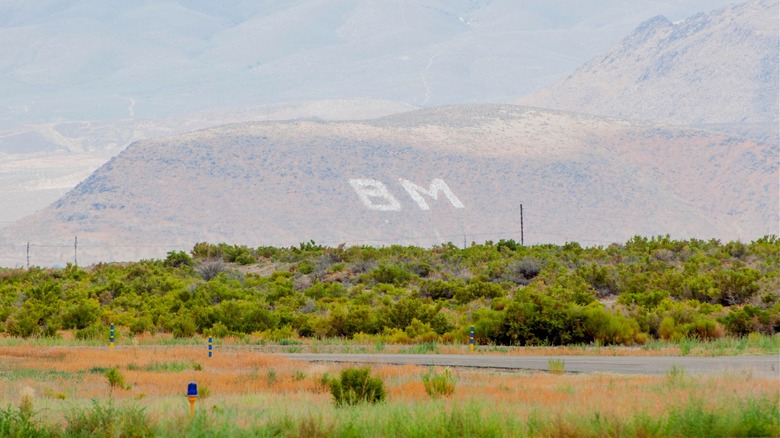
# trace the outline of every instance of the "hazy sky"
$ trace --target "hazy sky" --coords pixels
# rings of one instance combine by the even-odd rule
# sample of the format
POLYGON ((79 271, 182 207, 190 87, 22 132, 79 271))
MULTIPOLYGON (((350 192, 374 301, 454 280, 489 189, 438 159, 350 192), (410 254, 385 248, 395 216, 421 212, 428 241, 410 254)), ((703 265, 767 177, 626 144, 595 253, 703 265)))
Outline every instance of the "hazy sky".
POLYGON ((145 118, 275 102, 333 98, 380 98, 421 106, 478 102, 508 102, 536 90, 565 75, 618 42, 644 20, 659 14, 675 20, 733 3, 721 0, 657 1, 538 1, 392 0, 202 1, 107 2, 103 0, 0 0, 0 96, 0 131, 24 123, 52 120, 102 120, 145 118))

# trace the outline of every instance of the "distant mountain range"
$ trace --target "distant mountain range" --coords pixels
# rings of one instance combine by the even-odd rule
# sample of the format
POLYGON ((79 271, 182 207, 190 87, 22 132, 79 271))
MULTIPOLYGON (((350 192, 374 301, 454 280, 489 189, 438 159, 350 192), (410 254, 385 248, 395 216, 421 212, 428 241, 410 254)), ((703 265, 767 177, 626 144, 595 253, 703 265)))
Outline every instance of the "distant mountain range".
MULTIPOLYGON (((747 240, 779 232, 780 196, 778 113, 778 2, 757 0, 672 22, 659 16, 646 22, 605 55, 596 57, 569 77, 519 101, 524 105, 468 104, 415 109, 414 99, 345 98, 256 105, 235 109, 227 107, 147 121, 133 119, 96 122, 43 122, 0 135, 0 194, 6 214, 44 191, 57 202, 0 230, 0 266, 23 266, 29 241, 32 264, 61 264, 78 257, 80 263, 162 257, 166 251, 186 249, 201 241, 250 245, 292 245, 311 239, 324 244, 433 244, 450 241, 458 244, 502 238, 520 238, 519 206, 525 206, 526 243, 578 241, 599 244, 624 241, 635 234, 747 240), (60 198, 65 190, 131 141, 131 145, 60 198), (30 143, 39 148, 36 154, 18 153, 30 143), (192 129, 241 122, 188 133, 192 129)), ((427 46, 447 51, 430 56, 423 75, 426 105, 448 99, 470 100, 473 92, 445 98, 437 90, 457 78, 468 50, 498 38, 488 29, 510 29, 512 6, 525 3, 461 2, 440 9, 431 2, 421 14, 432 27, 427 46)), ((242 15, 241 9, 217 12, 204 3, 191 10, 224 17, 211 23, 220 28, 241 17, 226 33, 240 54, 255 41, 236 39, 248 30, 272 29, 271 16, 292 22, 297 13, 320 9, 313 1, 306 0, 257 15, 242 15)), ((344 16, 329 16, 333 23, 347 19, 336 33, 345 39, 326 50, 358 50, 378 10, 411 29, 422 29, 376 3, 358 0, 344 16)), ((324 42, 292 38, 283 48, 292 52, 248 69, 278 78, 277 86, 300 77, 290 71, 324 42)), ((377 69, 375 81, 401 64, 385 58, 341 66, 377 69)), ((192 58, 204 60, 217 53, 204 49, 218 42, 202 40, 192 58)), ((380 33, 372 44, 397 42, 392 34, 380 33)), ((398 92, 372 85, 384 98, 398 92)), ((66 1, 61 3, 64 16, 75 13, 66 1)), ((25 15, 19 12, 7 21, 24 23, 25 15)), ((235 68, 229 51, 219 55, 235 68)), ((335 67, 321 66, 325 78, 335 67)))
POLYGON ((427 0, 380 2, 369 0, 298 0, 272 3, 247 0, 168 0, 109 3, 92 0, 0 1, 0 7, 0 217, 0 228, 49 204, 133 141, 243 121, 316 117, 327 120, 364 119, 412 109, 445 104, 505 103, 537 90, 567 74, 612 45, 648 17, 659 14, 678 20, 696 12, 728 4, 732 0, 636 0, 628 7, 620 0, 592 2, 508 0, 427 0))
POLYGON ((54 264, 72 261, 76 252, 80 263, 164 256, 169 249, 188 249, 200 241, 250 245, 293 245, 311 239, 323 244, 406 244, 429 245, 450 241, 458 244, 502 238, 520 239, 520 204, 524 206, 525 243, 577 241, 596 244, 624 241, 635 234, 749 240, 774 232, 778 223, 777 166, 771 145, 712 132, 508 105, 447 106, 408 112, 373 120, 342 122, 300 121, 235 124, 157 140, 134 143, 50 207, 0 231, 1 265, 23 265, 28 240, 33 264, 54 264))
POLYGON ((778 25, 780 10, 777 0, 758 0, 696 15, 675 24, 660 16, 648 20, 610 51, 593 59, 568 77, 530 96, 519 99, 516 103, 600 115, 677 124, 705 125, 766 124, 777 130, 780 108, 778 101, 780 78, 779 72, 780 44, 778 25))

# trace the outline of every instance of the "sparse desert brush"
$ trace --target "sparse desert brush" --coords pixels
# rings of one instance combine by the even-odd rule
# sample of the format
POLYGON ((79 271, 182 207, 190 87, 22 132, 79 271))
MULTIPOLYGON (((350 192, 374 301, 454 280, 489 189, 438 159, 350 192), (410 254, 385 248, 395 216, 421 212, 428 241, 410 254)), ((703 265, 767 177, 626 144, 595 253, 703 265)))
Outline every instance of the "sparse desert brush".
MULTIPOLYGON (((8 421, 21 428, 20 412, 22 388, 28 387, 45 396, 35 400, 30 425, 46 432, 39 436, 57 436, 56 430, 86 431, 107 418, 107 412, 134 418, 124 423, 115 418, 113 431, 145 430, 147 436, 178 436, 198 430, 205 435, 293 435, 321 427, 335 435, 353 434, 394 436, 477 435, 490 432, 497 436, 553 435, 566 430, 577 436, 605 436, 619 429, 629 436, 655 430, 655 436, 691 436, 689 428, 713 418, 714 424, 732 435, 777 435, 774 419, 780 396, 780 381, 736 372, 709 376, 686 374, 681 384, 674 384, 666 374, 647 376, 566 373, 557 376, 544 372, 502 372, 494 370, 457 369, 457 389, 446 397, 431 398, 421 377, 432 369, 414 365, 375 365, 369 375, 380 378, 387 396, 377 407, 363 402, 346 409, 336 407, 324 382, 339 378, 346 365, 303 362, 241 348, 220 350, 209 360, 202 345, 115 348, 76 347, 56 348, 1 347, 0 356, 3 381, 0 398, 11 401, 8 421), (114 391, 110 406, 104 372, 116 366, 132 389, 114 391), (200 394, 194 419, 190 419, 186 397, 187 383, 197 382, 200 394), (203 368, 158 366, 171 363, 191 364, 198 360, 203 368), (276 381, 269 386, 265 378, 270 369, 275 373, 276 381), (66 401, 46 395, 59 392, 68 393, 66 401)), ((0 406, 0 437, 4 414, 0 406)), ((433 375, 443 375, 443 370, 434 369, 433 375)))
POLYGON ((110 394, 114 394, 113 393, 114 388, 129 390, 131 385, 126 384, 124 375, 115 367, 111 367, 113 368, 108 369, 104 374, 107 380, 110 390, 110 394))
POLYGON ((455 379, 450 368, 446 368, 440 373, 435 372, 431 367, 427 373, 422 376, 422 380, 424 384, 426 391, 431 398, 446 397, 451 396, 455 391, 456 384, 455 379))
POLYGON ((377 403, 383 401, 386 396, 384 385, 381 379, 370 375, 371 371, 367 366, 362 368, 349 368, 341 371, 340 378, 333 378, 328 381, 328 385, 334 401, 337 406, 353 405, 361 403, 377 403))
POLYGON ((33 416, 34 410, 34 406, 35 390, 29 386, 25 386, 20 392, 19 413, 24 418, 29 418, 33 416))
POLYGON ((565 363, 564 359, 560 359, 550 358, 548 361, 548 366, 550 373, 559 375, 565 373, 565 363))

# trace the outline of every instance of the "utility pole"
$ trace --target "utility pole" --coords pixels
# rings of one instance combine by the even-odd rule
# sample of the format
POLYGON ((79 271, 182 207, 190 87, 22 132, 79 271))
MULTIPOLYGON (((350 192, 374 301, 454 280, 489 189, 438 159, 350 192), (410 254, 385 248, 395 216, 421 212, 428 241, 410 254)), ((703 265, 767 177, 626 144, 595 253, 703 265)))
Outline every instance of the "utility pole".
POLYGON ((520 211, 521 239, 521 246, 524 246, 524 233, 523 214, 523 206, 521 202, 520 207, 520 211))
POLYGON ((26 253, 27 269, 29 272, 30 265, 30 261, 29 256, 30 244, 28 240, 26 248, 26 253))
POLYGON ((77 257, 77 236, 75 236, 74 241, 74 265, 77 266, 78 266, 77 257))

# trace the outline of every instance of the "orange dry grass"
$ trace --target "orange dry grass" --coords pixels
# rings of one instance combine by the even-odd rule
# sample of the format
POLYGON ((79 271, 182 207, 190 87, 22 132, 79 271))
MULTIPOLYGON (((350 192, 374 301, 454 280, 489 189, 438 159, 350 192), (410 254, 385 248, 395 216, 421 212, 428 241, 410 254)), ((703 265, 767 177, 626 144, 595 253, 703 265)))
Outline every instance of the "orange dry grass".
MULTIPOLYGON (((331 397, 319 379, 326 373, 336 377, 342 369, 356 365, 316 364, 283 358, 272 354, 233 350, 219 351, 210 360, 203 348, 194 346, 97 348, 83 347, 15 347, 0 347, 0 398, 17 403, 23 388, 29 386, 39 394, 52 397, 62 393, 70 400, 109 397, 109 387, 102 368, 117 367, 131 388, 113 390, 113 398, 132 398, 184 396, 189 381, 196 381, 202 393, 206 389, 214 398, 260 394, 289 403, 293 400, 313 400, 327 404, 331 397), (182 371, 146 370, 150 364, 185 364, 182 371)), ((500 410, 520 418, 526 418, 535 410, 568 414, 596 412, 617 417, 631 416, 640 410, 651 415, 664 413, 671 406, 683 406, 693 396, 716 403, 726 395, 742 397, 775 396, 780 390, 780 380, 755 378, 740 374, 711 377, 686 377, 674 382, 666 376, 644 376, 529 373, 468 370, 454 368, 456 390, 449 403, 459 403, 471 400, 488 400, 500 410)), ((409 402, 425 401, 429 398, 420 377, 429 371, 428 367, 409 365, 375 365, 371 373, 383 379, 390 401, 409 402)))

